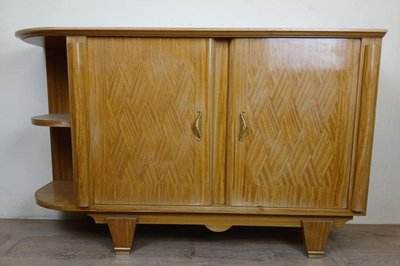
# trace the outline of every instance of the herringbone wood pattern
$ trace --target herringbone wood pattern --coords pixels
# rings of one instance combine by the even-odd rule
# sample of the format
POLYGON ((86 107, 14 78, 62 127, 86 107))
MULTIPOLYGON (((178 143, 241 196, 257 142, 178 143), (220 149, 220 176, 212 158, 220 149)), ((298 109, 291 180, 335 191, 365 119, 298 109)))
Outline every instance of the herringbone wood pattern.
POLYGON ((230 110, 231 133, 230 138, 233 153, 227 156, 232 156, 234 165, 233 175, 228 176, 228 201, 231 205, 254 206, 328 208, 346 208, 349 182, 351 153, 360 42, 359 40, 321 39, 235 39, 231 46, 231 98, 232 106, 230 110), (243 142, 238 142, 239 130, 239 112, 246 110, 245 116, 249 127, 243 142))
POLYGON ((90 52, 89 59, 90 68, 96 75, 90 76, 92 104, 92 148, 96 157, 91 159, 91 168, 94 184, 94 204, 190 204, 201 205, 210 203, 210 187, 208 167, 208 131, 207 82, 208 78, 207 67, 207 39, 190 39, 114 38, 90 38, 88 43, 90 52), (197 110, 202 111, 201 131, 201 141, 197 142, 192 127, 197 115, 197 110))

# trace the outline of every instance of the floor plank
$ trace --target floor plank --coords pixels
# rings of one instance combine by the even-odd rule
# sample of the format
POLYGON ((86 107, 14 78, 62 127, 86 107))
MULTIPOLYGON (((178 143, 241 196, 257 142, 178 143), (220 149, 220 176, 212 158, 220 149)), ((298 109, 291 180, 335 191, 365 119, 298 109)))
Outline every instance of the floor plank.
POLYGON ((53 265, 94 265, 98 266, 107 265, 294 265, 298 266, 305 265, 400 265, 400 225, 347 225, 343 229, 333 230, 328 240, 325 257, 321 259, 308 259, 305 255, 301 231, 295 228, 234 227, 223 233, 214 233, 201 226, 184 226, 138 225, 132 254, 128 256, 115 256, 112 249, 112 242, 107 227, 103 225, 96 225, 90 220, 67 221, 41 220, 14 220, 0 219, 0 265, 38 265, 42 266, 53 265))

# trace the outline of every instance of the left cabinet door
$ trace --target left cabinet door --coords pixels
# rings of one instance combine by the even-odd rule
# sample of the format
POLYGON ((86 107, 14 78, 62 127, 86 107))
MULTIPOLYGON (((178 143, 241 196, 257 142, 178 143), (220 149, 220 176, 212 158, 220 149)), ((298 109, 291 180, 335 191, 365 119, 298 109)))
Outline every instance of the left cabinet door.
POLYGON ((90 129, 89 176, 92 187, 92 203, 96 205, 119 204, 190 205, 209 205, 211 198, 209 163, 209 108, 207 87, 209 80, 209 39, 161 38, 140 38, 112 37, 96 38, 87 38, 88 67, 89 119, 90 129))

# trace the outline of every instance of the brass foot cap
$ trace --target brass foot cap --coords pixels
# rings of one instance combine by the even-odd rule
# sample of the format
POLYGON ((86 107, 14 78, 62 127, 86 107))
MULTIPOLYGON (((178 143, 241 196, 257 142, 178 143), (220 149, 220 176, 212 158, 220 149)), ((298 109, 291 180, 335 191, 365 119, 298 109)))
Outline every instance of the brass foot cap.
POLYGON ((324 251, 308 251, 307 254, 309 258, 322 258, 324 255, 324 251))
POLYGON ((116 247, 114 248, 116 255, 129 255, 131 250, 131 248, 125 247, 116 247))

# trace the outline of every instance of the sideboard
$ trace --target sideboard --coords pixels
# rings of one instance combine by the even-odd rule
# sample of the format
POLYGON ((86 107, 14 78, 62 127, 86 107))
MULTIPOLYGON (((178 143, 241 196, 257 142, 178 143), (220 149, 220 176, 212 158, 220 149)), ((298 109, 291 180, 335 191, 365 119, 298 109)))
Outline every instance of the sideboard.
POLYGON ((64 211, 83 212, 109 227, 116 253, 130 253, 136 224, 183 224, 204 225, 212 231, 221 232, 233 226, 273 226, 302 228, 308 257, 321 257, 324 253, 324 246, 331 229, 341 227, 354 216, 365 215, 366 210, 382 37, 386 30, 203 29, 121 28, 33 28, 16 31, 16 36, 26 42, 44 47, 46 60, 48 103, 49 113, 31 118, 33 125, 50 127, 53 180, 36 192, 36 201, 42 207, 64 211))

